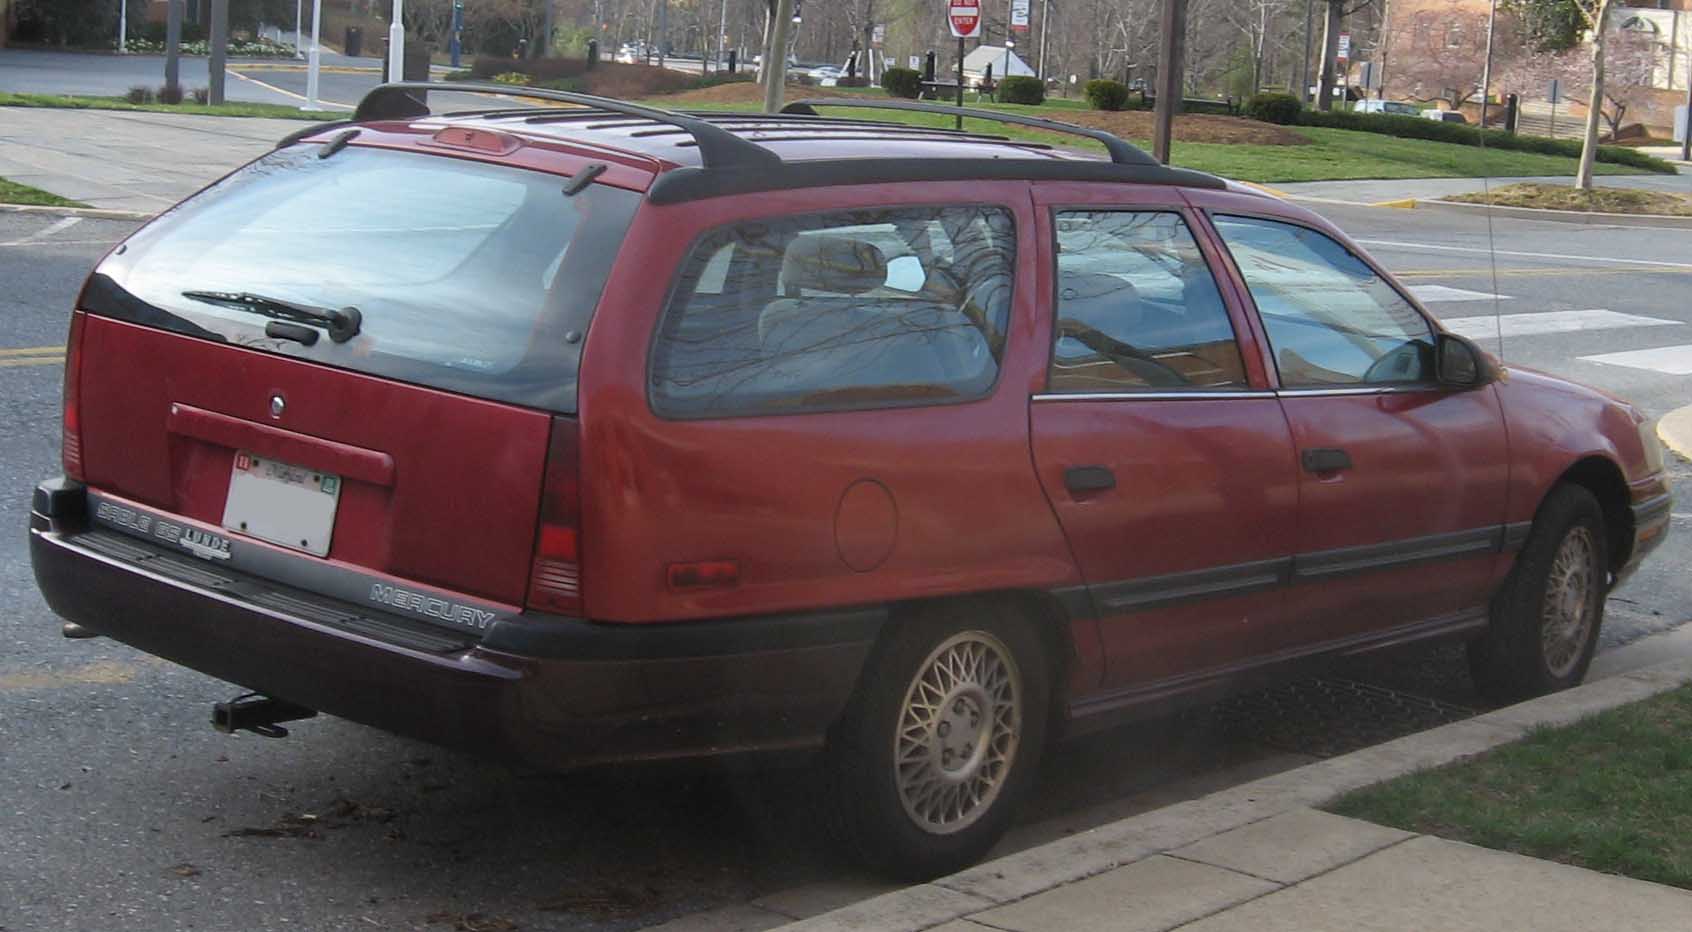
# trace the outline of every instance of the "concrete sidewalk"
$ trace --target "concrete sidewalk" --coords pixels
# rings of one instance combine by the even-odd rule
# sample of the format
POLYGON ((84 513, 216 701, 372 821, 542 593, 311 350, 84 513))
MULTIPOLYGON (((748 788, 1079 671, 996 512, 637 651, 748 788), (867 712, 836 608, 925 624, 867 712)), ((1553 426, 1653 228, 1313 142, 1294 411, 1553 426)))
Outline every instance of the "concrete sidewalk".
MULTIPOLYGON (((1479 193, 1487 189, 1523 182, 1572 185, 1572 178, 1567 176, 1544 177, 1452 178, 1327 181, 1273 184, 1266 188, 1293 199, 1331 200, 1368 205, 1439 198, 1460 194, 1479 193)), ((1692 170, 1684 170, 1679 175, 1599 175, 1596 181, 1600 186, 1692 194, 1692 170)))
MULTIPOLYGON (((1094 932, 1321 932, 1533 929, 1537 932, 1667 932, 1692 930, 1692 892, 1398 830, 1313 809, 1354 789, 1465 758, 1517 740, 1535 728, 1567 724, 1692 682, 1692 660, 1682 659, 1631 672, 1280 774, 1104 826, 787 926, 793 932, 918 932, 1094 932)), ((734 929, 732 924, 692 925, 683 918, 674 929, 734 929)))
POLYGON ((248 161, 270 151, 282 137, 309 124, 302 121, 117 111, 34 108, 0 108, 0 177, 104 209, 158 213, 248 161))

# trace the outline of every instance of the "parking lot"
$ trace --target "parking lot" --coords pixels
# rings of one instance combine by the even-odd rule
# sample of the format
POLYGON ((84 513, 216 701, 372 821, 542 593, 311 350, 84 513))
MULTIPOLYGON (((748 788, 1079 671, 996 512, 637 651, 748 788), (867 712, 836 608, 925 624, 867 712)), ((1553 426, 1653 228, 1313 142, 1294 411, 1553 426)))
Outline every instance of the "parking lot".
MULTIPOLYGON (((0 386, 0 520, 15 531, 0 538, 0 635, 9 646, 0 663, 0 929, 175 928, 220 929, 636 929, 702 910, 752 929, 876 892, 877 884, 840 866, 815 831, 816 774, 802 768, 753 773, 652 766, 555 777, 482 762, 326 717, 298 723, 288 740, 220 736, 207 725, 210 707, 237 689, 104 640, 67 642, 33 586, 24 538, 28 489, 57 470, 62 349, 67 315, 86 270, 134 223, 0 212, 0 386)), ((1508 362, 1571 377, 1627 397, 1655 417, 1688 402, 1692 375, 1692 233, 1498 220, 1493 254, 1484 217, 1320 204, 1459 331, 1501 351, 1508 362)), ((1438 646, 1339 664, 1320 679, 1092 737, 1052 759, 1034 804, 1005 846, 1020 846, 1466 714, 1481 704, 1468 687, 1460 650, 1438 646)), ((1600 650, 1611 653, 1692 620, 1692 578, 1686 577, 1692 468, 1678 463, 1675 532, 1635 580, 1612 598, 1600 650)))

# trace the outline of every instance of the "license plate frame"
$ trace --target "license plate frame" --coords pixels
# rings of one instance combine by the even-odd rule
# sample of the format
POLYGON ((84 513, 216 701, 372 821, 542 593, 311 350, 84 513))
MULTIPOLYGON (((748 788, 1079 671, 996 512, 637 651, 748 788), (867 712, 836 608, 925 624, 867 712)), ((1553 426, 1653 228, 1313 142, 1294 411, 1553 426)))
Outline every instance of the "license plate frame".
POLYGON ((222 522, 224 529, 325 558, 330 550, 343 480, 339 475, 296 465, 238 450, 234 458, 222 522))

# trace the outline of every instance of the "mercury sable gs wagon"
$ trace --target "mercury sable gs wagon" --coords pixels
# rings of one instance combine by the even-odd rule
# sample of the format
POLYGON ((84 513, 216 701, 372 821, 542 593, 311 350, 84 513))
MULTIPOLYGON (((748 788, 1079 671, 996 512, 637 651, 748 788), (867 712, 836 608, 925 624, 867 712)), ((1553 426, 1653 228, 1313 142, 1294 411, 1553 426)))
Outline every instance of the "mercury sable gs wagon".
POLYGON ((551 767, 726 754, 821 751, 834 797, 824 805, 852 847, 895 876, 933 876, 977 859, 1003 831, 1050 741, 1173 701, 1212 697, 1304 660, 1434 637, 1466 639, 1476 681, 1498 697, 1525 697, 1579 683, 1592 656, 1607 595, 1665 535, 1670 506, 1660 450, 1640 411, 1593 390, 1498 363, 1439 324, 1345 235, 1310 212, 1204 174, 1167 168, 1107 134, 994 113, 985 117, 1092 137, 1108 159, 990 135, 826 116, 804 101, 777 115, 683 114, 552 91, 544 108, 487 98, 486 108, 432 116, 425 85, 389 85, 370 94, 351 122, 311 128, 148 224, 99 263, 71 314, 61 477, 36 488, 29 537, 39 587, 75 633, 100 633, 260 694, 218 709, 225 726, 278 733, 278 723, 319 710, 422 739, 551 767))

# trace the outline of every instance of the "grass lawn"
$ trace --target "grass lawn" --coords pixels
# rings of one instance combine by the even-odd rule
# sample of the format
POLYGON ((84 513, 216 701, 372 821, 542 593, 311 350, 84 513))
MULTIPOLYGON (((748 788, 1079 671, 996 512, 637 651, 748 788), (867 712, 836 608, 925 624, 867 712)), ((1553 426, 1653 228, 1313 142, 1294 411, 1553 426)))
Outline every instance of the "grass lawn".
POLYGON ((1692 217, 1692 197, 1672 193, 1618 188, 1596 188, 1591 191, 1582 191, 1572 186, 1535 183, 1521 183, 1500 188, 1489 193, 1455 196, 1446 199, 1459 202, 1555 210, 1692 217))
MULTIPOLYGON (((1578 159, 1505 150, 1486 150, 1438 142, 1327 128, 1287 128, 1311 140, 1311 145, 1298 146, 1175 142, 1172 155, 1173 164, 1238 180, 1265 183, 1334 180, 1451 177, 1575 176, 1578 159)), ((964 129, 1102 153, 1102 148, 1084 139, 966 118, 964 129)), ((954 115, 833 107, 823 111, 832 115, 947 128, 955 126, 954 115)), ((965 101, 966 105, 1061 120, 1064 116, 1049 106, 1034 107, 965 101)), ((1599 162, 1597 174, 1644 174, 1643 170, 1599 162)), ((704 109, 757 111, 756 104, 732 102, 701 105, 704 109)), ((677 106, 674 100, 656 97, 641 102, 660 107, 677 106)), ((1150 139, 1129 140, 1149 151, 1150 139)), ((803 89, 790 88, 789 99, 799 99, 803 89)))
POLYGON ((43 206, 85 207, 86 205, 26 185, 18 184, 0 177, 0 203, 11 204, 43 206))
POLYGON ((1337 813, 1405 829, 1684 888, 1692 888, 1692 686, 1673 691, 1566 727, 1538 731, 1523 740, 1462 763, 1412 775, 1350 794, 1326 808, 1337 813))
POLYGON ((345 114, 338 114, 326 112, 308 113, 287 105, 235 102, 219 106, 203 105, 188 101, 178 105, 160 104, 133 104, 120 97, 70 96, 0 92, 0 106, 116 110, 207 115, 237 117, 257 117, 316 121, 345 118, 345 114))

